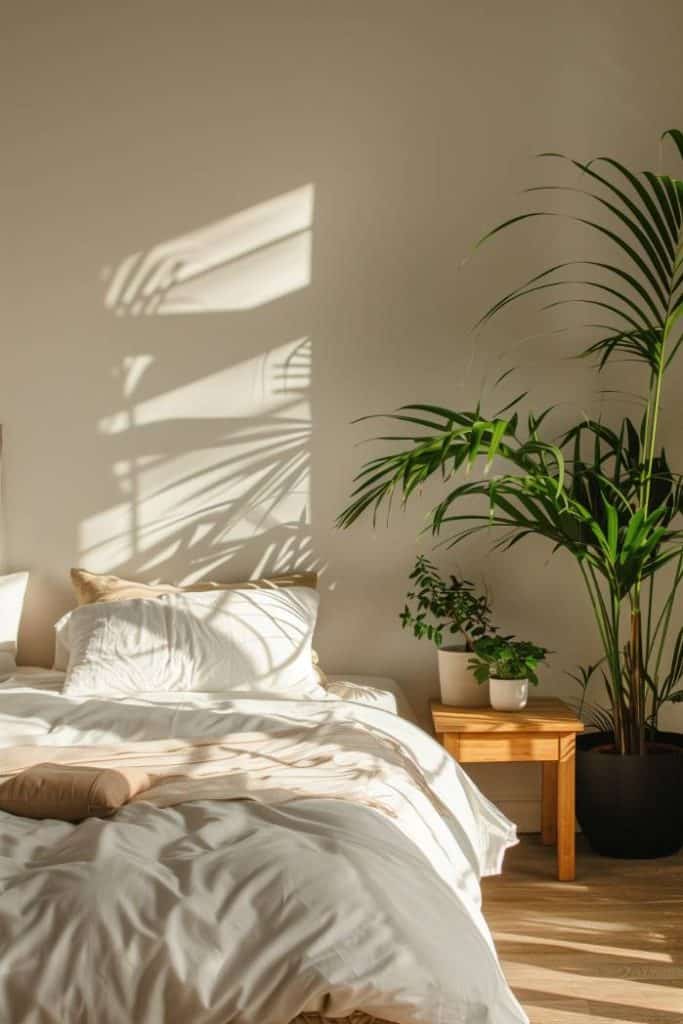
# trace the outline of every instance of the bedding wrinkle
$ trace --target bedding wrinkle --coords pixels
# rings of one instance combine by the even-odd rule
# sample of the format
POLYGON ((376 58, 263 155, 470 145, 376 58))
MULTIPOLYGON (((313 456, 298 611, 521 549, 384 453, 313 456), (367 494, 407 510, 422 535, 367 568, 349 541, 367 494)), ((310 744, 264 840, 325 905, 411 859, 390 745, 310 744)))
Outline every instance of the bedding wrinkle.
POLYGON ((77 824, 0 814, 0 1023, 19 1024, 322 1024, 326 1019, 364 1024, 529 1024, 505 982, 481 908, 479 878, 497 868, 505 849, 515 841, 514 827, 479 793, 460 768, 431 737, 387 709, 340 698, 298 699, 209 692, 140 690, 128 695, 62 693, 21 680, 0 688, 0 779, 10 779, 35 763, 145 771, 152 785, 106 819, 89 818, 77 824))

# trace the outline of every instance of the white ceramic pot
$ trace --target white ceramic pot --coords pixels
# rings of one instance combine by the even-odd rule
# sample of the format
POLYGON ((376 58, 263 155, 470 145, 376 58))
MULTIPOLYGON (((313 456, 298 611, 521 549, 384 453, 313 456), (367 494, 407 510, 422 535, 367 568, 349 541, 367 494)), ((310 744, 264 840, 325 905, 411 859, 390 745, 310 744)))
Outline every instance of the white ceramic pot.
POLYGON ((528 679, 518 680, 499 679, 491 677, 489 682, 490 696, 490 704, 493 709, 504 711, 520 711, 526 707, 528 698, 528 679))
POLYGON ((474 655, 457 647, 446 647, 438 649, 438 664, 442 704, 466 707, 487 706, 489 702, 489 689, 488 684, 478 684, 468 664, 474 655))

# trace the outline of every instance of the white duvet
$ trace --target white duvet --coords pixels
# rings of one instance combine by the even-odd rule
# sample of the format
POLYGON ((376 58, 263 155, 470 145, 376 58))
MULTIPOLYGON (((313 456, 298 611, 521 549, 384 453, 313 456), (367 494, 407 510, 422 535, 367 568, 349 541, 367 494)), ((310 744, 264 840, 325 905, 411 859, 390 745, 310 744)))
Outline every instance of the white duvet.
POLYGON ((172 741, 198 743, 219 751, 222 774, 189 778, 180 796, 167 781, 107 820, 90 819, 78 825, 26 819, 0 812, 0 1022, 8 1024, 286 1024, 305 1012, 336 1019, 359 1011, 400 1024, 521 1024, 527 1019, 505 983, 480 907, 479 876, 499 871, 504 851, 514 840, 514 827, 484 798, 450 757, 421 730, 386 710, 359 702, 362 695, 322 700, 227 699, 217 694, 143 694, 116 700, 69 697, 61 693, 59 675, 13 678, 0 685, 0 776, 12 770, 19 749, 39 747, 42 760, 77 755, 81 746, 96 760, 100 749, 148 767, 172 741))

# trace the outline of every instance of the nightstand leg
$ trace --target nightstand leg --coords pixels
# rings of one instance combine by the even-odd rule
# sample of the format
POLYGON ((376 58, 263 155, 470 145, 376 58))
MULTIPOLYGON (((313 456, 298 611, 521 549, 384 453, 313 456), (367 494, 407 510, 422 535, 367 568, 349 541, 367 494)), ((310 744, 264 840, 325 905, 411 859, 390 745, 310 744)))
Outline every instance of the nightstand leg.
POLYGON ((542 767, 542 842, 546 845, 554 845, 557 841, 557 762, 543 762, 542 767))
POLYGON ((575 877, 575 734, 560 737, 559 744, 559 761, 557 771, 557 801, 558 843, 557 847, 558 877, 560 881, 573 881, 575 877))

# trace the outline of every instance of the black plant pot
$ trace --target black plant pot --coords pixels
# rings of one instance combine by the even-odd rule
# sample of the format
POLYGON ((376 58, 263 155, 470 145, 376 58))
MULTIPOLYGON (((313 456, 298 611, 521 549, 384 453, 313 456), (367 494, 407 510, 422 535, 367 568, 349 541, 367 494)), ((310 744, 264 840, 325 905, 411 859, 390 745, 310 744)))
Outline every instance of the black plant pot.
POLYGON ((605 751, 614 741, 611 733, 589 733, 577 738, 576 782, 577 818, 591 846, 601 855, 622 858, 653 858, 673 854, 683 846, 683 733, 657 733, 654 746, 648 756, 619 755, 605 751))

